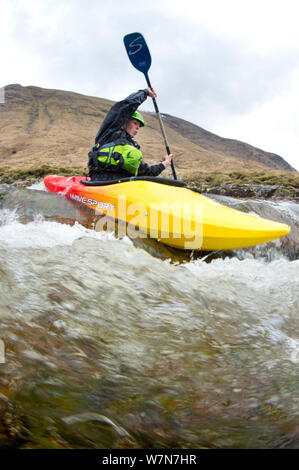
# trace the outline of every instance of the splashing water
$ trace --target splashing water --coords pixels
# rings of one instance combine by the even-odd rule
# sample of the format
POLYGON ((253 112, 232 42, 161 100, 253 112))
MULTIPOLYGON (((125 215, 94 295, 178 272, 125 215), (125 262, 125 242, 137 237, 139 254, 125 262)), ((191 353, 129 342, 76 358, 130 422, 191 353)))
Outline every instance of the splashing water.
POLYGON ((250 448, 299 447, 298 422, 298 377, 299 355, 298 322, 298 207, 295 203, 226 200, 239 209, 265 216, 270 214, 292 225, 292 234, 281 241, 234 252, 192 256, 172 250, 155 243, 133 242, 127 238, 119 240, 112 233, 94 231, 90 214, 69 201, 43 191, 42 185, 28 190, 16 190, 6 185, 0 192, 0 238, 1 340, 5 346, 0 363, 0 431, 2 447, 54 448, 250 448))

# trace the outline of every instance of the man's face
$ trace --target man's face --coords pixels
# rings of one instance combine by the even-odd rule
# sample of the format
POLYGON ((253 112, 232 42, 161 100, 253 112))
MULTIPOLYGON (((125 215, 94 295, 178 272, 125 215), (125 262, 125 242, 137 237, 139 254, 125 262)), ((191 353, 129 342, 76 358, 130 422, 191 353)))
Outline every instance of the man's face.
POLYGON ((139 121, 133 118, 134 119, 129 120, 126 125, 125 128, 126 132, 130 134, 133 137, 135 137, 137 134, 141 125, 139 121))

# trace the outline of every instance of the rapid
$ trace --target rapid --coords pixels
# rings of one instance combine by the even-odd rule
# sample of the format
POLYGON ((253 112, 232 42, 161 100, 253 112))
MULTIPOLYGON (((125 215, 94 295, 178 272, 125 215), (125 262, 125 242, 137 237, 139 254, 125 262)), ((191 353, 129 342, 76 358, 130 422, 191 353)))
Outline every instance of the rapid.
POLYGON ((299 348, 298 325, 299 303, 299 205, 290 201, 243 200, 214 196, 218 201, 244 211, 289 224, 292 232, 282 239, 252 248, 217 253, 187 253, 169 248, 151 240, 119 238, 109 231, 97 231, 95 216, 75 203, 46 191, 42 182, 29 188, 19 189, 9 185, 0 186, 0 448, 299 448, 299 348))

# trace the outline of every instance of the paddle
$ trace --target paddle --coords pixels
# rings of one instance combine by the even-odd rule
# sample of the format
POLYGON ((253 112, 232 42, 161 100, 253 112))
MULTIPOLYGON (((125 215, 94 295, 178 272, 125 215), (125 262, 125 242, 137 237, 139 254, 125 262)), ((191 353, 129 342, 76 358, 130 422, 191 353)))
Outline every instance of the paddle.
MULTIPOLYGON (((147 45, 143 36, 139 33, 132 33, 127 35, 123 38, 126 50, 129 58, 133 66, 138 70, 144 74, 148 87, 152 89, 148 74, 148 71, 151 65, 151 56, 147 45)), ((155 98, 152 98, 154 106, 160 125, 166 149, 168 155, 171 153, 170 150, 163 124, 158 107, 157 103, 155 98)), ((173 161, 171 161, 171 167, 174 180, 177 180, 176 172, 174 166, 173 161)))

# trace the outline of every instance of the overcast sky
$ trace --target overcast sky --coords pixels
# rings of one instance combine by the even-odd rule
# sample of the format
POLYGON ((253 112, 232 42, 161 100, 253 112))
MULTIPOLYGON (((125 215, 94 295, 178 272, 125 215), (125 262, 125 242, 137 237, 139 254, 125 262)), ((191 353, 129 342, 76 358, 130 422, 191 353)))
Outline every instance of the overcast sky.
MULTIPOLYGON (((149 74, 152 84, 158 95, 157 101, 161 112, 183 118, 223 137, 241 140, 264 150, 279 154, 299 171, 299 19, 299 0, 289 0, 86 0, 0 0, 0 59, 1 73, 0 86, 15 83, 67 90, 118 101, 135 90, 146 87, 144 76, 130 65, 123 43, 123 35, 137 31, 143 34, 151 52, 152 64, 149 74)), ((141 109, 153 111, 151 100, 147 100, 141 109)))

